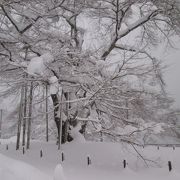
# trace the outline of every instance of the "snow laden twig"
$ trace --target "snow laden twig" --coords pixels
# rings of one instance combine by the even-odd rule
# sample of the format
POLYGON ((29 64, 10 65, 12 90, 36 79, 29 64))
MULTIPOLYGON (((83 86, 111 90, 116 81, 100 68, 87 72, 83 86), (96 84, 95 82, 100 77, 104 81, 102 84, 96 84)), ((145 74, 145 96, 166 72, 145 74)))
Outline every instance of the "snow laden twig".
POLYGON ((124 30, 120 30, 116 36, 114 37, 106 51, 105 51, 101 57, 105 60, 107 57, 115 47, 116 44, 118 40, 126 36, 131 32, 139 27, 143 25, 159 14, 159 10, 155 10, 142 17, 140 19, 133 23, 125 29, 124 30))
POLYGON ((149 166, 147 162, 150 162, 155 164, 158 165, 158 163, 157 162, 146 158, 141 155, 140 153, 131 142, 130 144, 139 156, 144 162, 147 167, 149 168, 149 166))
POLYGON ((131 136, 135 133, 142 132, 148 130, 153 130, 151 129, 157 126, 155 125, 151 126, 150 126, 143 129, 138 129, 130 133, 128 136, 131 136))
POLYGON ((90 121, 95 123, 99 123, 98 119, 85 118, 77 117, 75 118, 79 121, 90 121))
POLYGON ((147 45, 143 48, 141 49, 137 49, 133 47, 125 45, 115 45, 115 48, 128 51, 137 53, 141 54, 145 54, 152 62, 153 68, 152 66, 152 70, 154 70, 157 78, 159 80, 161 88, 164 94, 165 92, 164 88, 165 84, 165 83, 162 77, 161 69, 160 68, 160 64, 159 66, 160 62, 158 60, 145 50, 145 48, 147 45))

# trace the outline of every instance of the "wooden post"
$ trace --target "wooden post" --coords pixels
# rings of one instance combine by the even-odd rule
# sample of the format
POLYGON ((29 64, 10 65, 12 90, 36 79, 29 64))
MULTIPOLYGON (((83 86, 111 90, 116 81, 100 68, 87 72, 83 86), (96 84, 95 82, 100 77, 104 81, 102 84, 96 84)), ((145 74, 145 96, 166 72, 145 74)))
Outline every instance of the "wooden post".
POLYGON ((157 146, 157 150, 159 150, 159 146, 157 146))
POLYGON ((6 150, 10 149, 9 148, 7 144, 6 146, 6 150))
POLYGON ((168 165, 169 173, 172 169, 172 165, 171 161, 168 161, 168 165))
POLYGON ((123 160, 123 166, 125 169, 127 165, 126 160, 123 160))
POLYGON ((62 152, 61 154, 61 158, 62 162, 65 160, 64 153, 62 152))
POLYGON ((173 150, 175 150, 175 146, 173 146, 173 150))
POLYGON ((23 154, 25 154, 25 147, 23 145, 23 154))
POLYGON ((44 157, 43 156, 43 152, 44 151, 40 150, 40 158, 44 157))
POLYGON ((88 166, 91 165, 91 160, 89 156, 87 158, 87 164, 88 166))

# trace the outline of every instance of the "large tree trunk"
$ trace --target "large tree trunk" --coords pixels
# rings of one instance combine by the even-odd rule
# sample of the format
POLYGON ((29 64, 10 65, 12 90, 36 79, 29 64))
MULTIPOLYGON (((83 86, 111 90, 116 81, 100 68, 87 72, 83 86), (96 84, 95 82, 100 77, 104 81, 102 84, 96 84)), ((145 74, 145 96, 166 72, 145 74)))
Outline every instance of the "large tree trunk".
POLYGON ((60 125, 60 120, 58 112, 59 114, 59 104, 58 95, 56 94, 51 94, 52 102, 53 100, 54 112, 54 118, 56 125, 58 133, 58 137, 60 134, 60 127, 59 129, 60 125))
MULTIPOLYGON (((58 143, 60 135, 61 135, 61 141, 63 144, 67 142, 67 141, 71 141, 72 139, 72 138, 68 132, 69 126, 69 121, 68 117, 69 117, 68 113, 69 107, 69 103, 66 104, 67 118, 66 122, 62 121, 62 125, 61 123, 60 114, 59 107, 60 109, 58 95, 56 94, 51 94, 52 102, 53 100, 54 112, 54 118, 56 125, 58 133, 57 142, 58 143), (60 132, 60 127, 62 127, 62 132, 60 132)), ((66 94, 68 93, 63 94, 65 95, 66 100, 69 99, 68 95, 66 94)))

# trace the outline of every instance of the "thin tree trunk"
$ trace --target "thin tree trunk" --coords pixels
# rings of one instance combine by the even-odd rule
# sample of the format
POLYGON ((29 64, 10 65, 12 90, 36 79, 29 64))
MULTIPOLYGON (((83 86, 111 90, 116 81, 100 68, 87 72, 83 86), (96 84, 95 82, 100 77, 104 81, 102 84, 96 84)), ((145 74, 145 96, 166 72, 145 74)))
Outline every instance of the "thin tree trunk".
POLYGON ((4 110, 0 109, 0 139, 2 135, 2 121, 3 111, 4 110))
MULTIPOLYGON (((42 95, 42 99, 44 99, 46 95, 46 88, 45 86, 45 91, 44 93, 44 88, 43 86, 42 95)), ((43 103, 41 103, 40 106, 40 110, 43 111, 44 109, 43 103)), ((47 85, 46 84, 46 86, 47 86, 47 85)))
POLYGON ((27 87, 27 82, 24 87, 25 91, 24 89, 24 110, 23 125, 23 133, 22 142, 22 146, 25 146, 25 144, 26 138, 25 140, 26 136, 26 126, 27 116, 26 118, 27 114, 27 92, 28 88, 27 87))
POLYGON ((32 108, 33 94, 33 83, 32 81, 30 87, 29 102, 29 111, 27 129, 27 149, 31 148, 30 147, 30 143, 31 133, 31 127, 32 113, 32 108))
POLYGON ((126 119, 129 119, 129 115, 128 104, 128 100, 126 100, 126 108, 127 106, 126 115, 126 119))
MULTIPOLYGON (((59 129, 58 142, 58 149, 60 150, 62 142, 62 116, 63 104, 61 103, 59 104, 60 108, 59 106, 60 109, 59 112, 60 120, 59 129)), ((63 96, 63 92, 61 92, 61 96, 60 103, 61 101, 62 103, 63 96)))
POLYGON ((20 142, 21 128, 22 121, 23 115, 23 105, 24 91, 24 87, 22 87, 21 90, 21 96, 20 100, 19 113, 18 123, 17 132, 17 137, 16 146, 16 150, 18 150, 20 146, 20 142))
MULTIPOLYGON (((26 82, 24 88, 24 106, 23 121, 23 133, 22 142, 22 146, 25 146, 25 142, 26 132, 26 121, 27 117, 26 119, 27 113, 27 95, 28 87, 28 83, 26 82)), ((24 58, 26 61, 28 53, 28 48, 26 48, 25 53, 25 58, 24 58)), ((28 76, 28 75, 26 72, 24 75, 25 80, 24 78, 25 82, 26 80, 26 79, 28 76)))
POLYGON ((46 118, 46 140, 48 143, 49 138, 49 134, 48 129, 49 128, 48 125, 48 88, 47 84, 45 88, 46 90, 46 102, 45 100, 46 104, 45 108, 46 118))

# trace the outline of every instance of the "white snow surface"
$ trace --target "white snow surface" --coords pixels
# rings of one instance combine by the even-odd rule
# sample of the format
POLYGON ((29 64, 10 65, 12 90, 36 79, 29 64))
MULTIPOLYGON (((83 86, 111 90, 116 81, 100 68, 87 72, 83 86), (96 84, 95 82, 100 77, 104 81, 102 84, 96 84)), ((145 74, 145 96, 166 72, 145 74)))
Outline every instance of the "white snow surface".
POLYGON ((54 174, 54 179, 52 180, 66 180, 65 176, 64 175, 63 168, 61 164, 58 164, 55 169, 54 174))
POLYGON ((47 64, 52 62, 54 61, 54 57, 49 53, 46 53, 40 56, 41 57, 36 57, 32 58, 28 66, 27 65, 27 70, 28 74, 32 75, 33 76, 40 76, 44 78, 46 78, 50 76, 50 69, 49 71, 48 66, 47 64))
POLYGON ((54 59, 53 55, 49 53, 44 53, 46 54, 41 55, 42 60, 43 58, 44 63, 51 63, 55 60, 54 59))
POLYGON ((80 143, 68 143, 62 146, 60 151, 54 141, 49 143, 34 141, 31 145, 30 150, 27 150, 23 156, 22 149, 16 151, 14 143, 9 144, 9 150, 6 150, 6 145, 0 145, 0 180, 76 180, 120 180, 118 179, 127 180, 176 180, 180 180, 180 160, 179 158, 180 148, 176 147, 174 151, 172 147, 162 147, 158 150, 156 146, 148 146, 144 148, 135 146, 136 150, 147 160, 148 168, 141 157, 138 154, 131 145, 119 143, 92 142, 80 143), (172 162, 173 169, 170 173, 168 169, 168 161, 172 162), (124 158, 128 163, 126 169, 123 168, 123 162, 124 158), (63 150, 65 160, 62 163, 61 156, 63 150), (90 166, 87 163, 87 158, 89 155, 91 162, 90 166), (43 153, 43 157, 40 159, 40 149, 43 153))
POLYGON ((60 96, 62 92, 62 87, 59 85, 57 77, 52 75, 52 73, 48 66, 48 64, 53 62, 54 61, 54 57, 49 53, 46 53, 40 56, 41 57, 36 57, 32 58, 28 66, 27 67, 27 72, 28 74, 36 77, 40 77, 44 79, 49 81, 50 85, 50 94, 57 94, 59 91, 60 95, 59 93, 60 96))
POLYGON ((20 161, 14 160, 5 156, 1 154, 0 155, 0 179, 3 180, 41 180, 41 179, 45 180, 49 180, 51 178, 49 177, 32 166, 20 161))
POLYGON ((44 69, 45 67, 44 66, 43 59, 40 57, 35 57, 33 58, 32 58, 27 68, 28 75, 29 74, 35 76, 42 76, 45 69, 44 69))
POLYGON ((81 124, 79 123, 74 129, 73 127, 71 131, 70 132, 70 133, 74 140, 73 139, 73 143, 82 143, 86 142, 86 141, 84 137, 79 131, 81 128, 81 124))
POLYGON ((59 90, 59 85, 58 80, 56 76, 53 76, 49 78, 50 88, 50 94, 57 94, 59 90))

